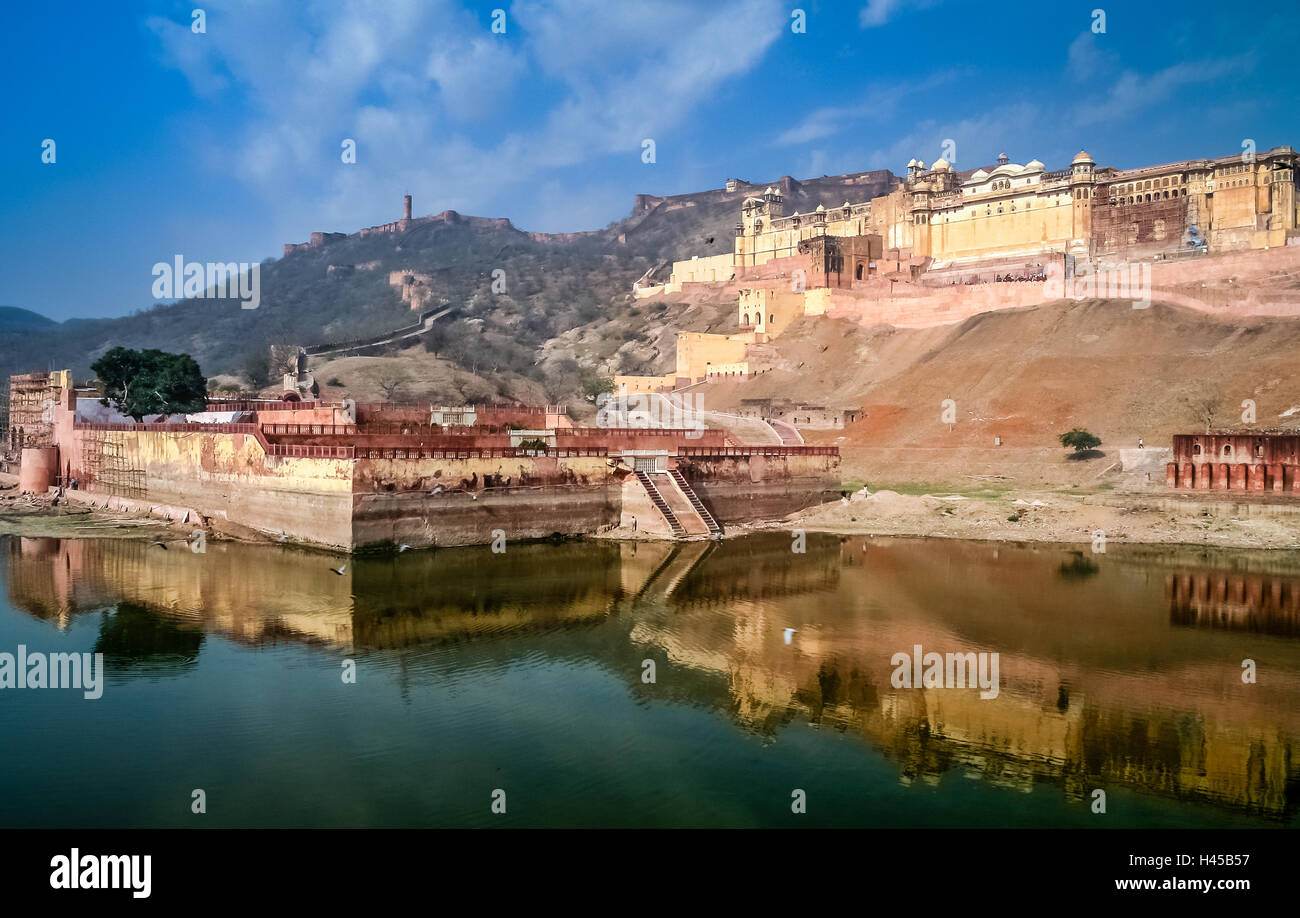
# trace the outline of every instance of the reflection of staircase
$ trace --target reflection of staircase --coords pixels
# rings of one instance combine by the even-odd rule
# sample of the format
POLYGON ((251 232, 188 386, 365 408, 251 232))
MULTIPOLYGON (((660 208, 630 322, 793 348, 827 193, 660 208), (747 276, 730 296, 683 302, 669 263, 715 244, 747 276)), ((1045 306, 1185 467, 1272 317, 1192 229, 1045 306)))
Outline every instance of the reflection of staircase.
POLYGON ((679 470, 673 469, 670 474, 678 487, 690 502, 692 506, 705 524, 711 536, 720 536, 723 531, 721 526, 705 506, 699 496, 689 484, 679 470))
POLYGON ((636 600, 653 596, 662 598, 671 596, 677 588, 717 547, 718 543, 712 540, 707 542, 674 543, 670 552, 661 564, 657 567, 635 595, 636 600))
POLYGON ((675 537, 680 538, 686 535, 685 529, 646 472, 638 470, 635 474, 654 504, 668 523, 675 537))

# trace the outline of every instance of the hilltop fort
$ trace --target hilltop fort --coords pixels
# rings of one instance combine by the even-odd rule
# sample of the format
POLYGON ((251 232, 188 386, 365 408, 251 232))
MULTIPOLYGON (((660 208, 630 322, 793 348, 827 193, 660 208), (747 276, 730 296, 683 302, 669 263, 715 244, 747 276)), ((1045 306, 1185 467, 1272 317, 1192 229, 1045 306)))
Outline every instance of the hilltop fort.
MULTIPOLYGON (((1165 302, 1238 314, 1300 315, 1300 303, 1293 297, 1269 303, 1239 298, 1208 302, 1187 288, 1204 285, 1205 266, 1188 261, 1199 257, 1272 252, 1272 258, 1231 262, 1231 268, 1248 271, 1300 263, 1296 186, 1297 153, 1285 145, 1263 153, 1191 160, 1125 170, 1099 166, 1087 152, 1079 152, 1067 168, 1050 171, 1038 159, 1016 165, 1004 154, 988 166, 960 172, 942 158, 929 165, 913 157, 903 178, 883 170, 815 180, 798 189, 803 197, 823 197, 832 186, 867 192, 836 206, 786 213, 786 199, 797 184, 790 177, 761 188, 733 178, 717 191, 673 198, 637 197, 636 214, 650 214, 740 197, 732 251, 673 262, 667 277, 652 269, 634 285, 637 298, 686 293, 693 287, 711 287, 737 297, 735 333, 680 335, 676 370, 664 376, 622 376, 617 382, 632 391, 670 389, 714 376, 749 376, 748 348, 781 333, 799 316, 830 315, 907 328, 953 323, 982 312, 1055 300, 1075 290, 1096 296, 1117 295, 1149 304, 1153 287, 1165 302)), ((1228 263, 1218 259, 1210 270, 1222 270, 1228 263)))

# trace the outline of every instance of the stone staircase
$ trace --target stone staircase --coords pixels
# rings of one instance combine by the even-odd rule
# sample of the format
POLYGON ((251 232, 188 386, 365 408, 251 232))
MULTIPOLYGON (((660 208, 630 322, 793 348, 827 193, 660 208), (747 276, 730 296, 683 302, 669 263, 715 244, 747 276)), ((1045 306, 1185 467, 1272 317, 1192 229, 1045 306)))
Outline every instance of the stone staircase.
POLYGON ((654 504, 668 523, 675 538, 683 538, 686 534, 686 530, 661 494, 647 472, 638 470, 635 474, 654 504))
POLYGON ((686 480, 679 470, 674 469, 670 471, 670 475, 681 491, 686 497, 704 523, 711 537, 720 537, 723 531, 722 527, 705 506, 699 496, 686 480))

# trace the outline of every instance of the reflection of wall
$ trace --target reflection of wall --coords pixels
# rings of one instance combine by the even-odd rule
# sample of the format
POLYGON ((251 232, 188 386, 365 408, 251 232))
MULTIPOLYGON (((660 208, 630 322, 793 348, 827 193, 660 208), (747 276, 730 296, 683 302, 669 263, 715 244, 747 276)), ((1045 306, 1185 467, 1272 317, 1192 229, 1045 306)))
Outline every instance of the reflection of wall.
POLYGON ((619 545, 569 543, 557 545, 511 545, 500 555, 480 548, 405 555, 394 561, 357 562, 352 583, 356 645, 369 649, 416 646, 424 644, 487 639, 530 630, 544 630, 562 625, 603 619, 622 595, 619 545))
POLYGON ((501 555, 482 549, 401 555, 399 559, 351 559, 342 576, 330 573, 334 560, 294 550, 235 543, 208 543, 206 553, 194 554, 178 541, 167 551, 140 540, 7 539, 1 564, 11 604, 65 628, 72 617, 130 604, 190 627, 216 632, 236 642, 258 645, 287 641, 344 648, 412 646, 433 641, 473 639, 603 617, 623 593, 619 544, 512 545, 501 555))
POLYGON ((1300 578, 1218 571, 1179 571, 1165 576, 1171 623, 1181 626, 1244 631, 1287 636, 1300 635, 1300 578))
POLYGON ((143 540, 5 539, 4 566, 10 601, 19 608, 66 627, 72 616, 109 609, 125 601, 221 634, 240 643, 258 644, 284 640, 351 645, 350 578, 330 574, 326 557, 232 543, 209 542, 203 554, 192 553, 182 542, 173 541, 167 551, 143 540))

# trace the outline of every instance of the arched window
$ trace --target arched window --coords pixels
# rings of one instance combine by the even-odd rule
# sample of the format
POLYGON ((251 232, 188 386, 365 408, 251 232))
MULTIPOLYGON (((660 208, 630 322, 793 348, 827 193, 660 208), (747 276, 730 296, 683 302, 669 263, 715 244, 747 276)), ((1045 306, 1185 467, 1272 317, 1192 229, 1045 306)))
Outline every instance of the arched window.
POLYGON ((858 263, 856 267, 856 279, 860 280, 863 279, 864 273, 864 266, 862 263, 858 263))
POLYGON ((1224 457, 1228 457, 1232 455, 1232 448, 1231 444, 1225 444, 1222 450, 1222 454, 1224 457))
POLYGON ((750 317, 748 313, 743 315, 742 322, 742 326, 750 326, 750 317))
POLYGON ((1193 445, 1193 455, 1197 456, 1202 454, 1202 445, 1198 443, 1193 445))

